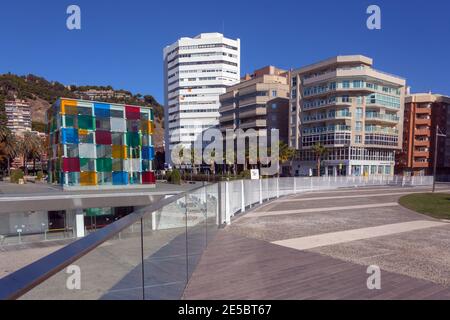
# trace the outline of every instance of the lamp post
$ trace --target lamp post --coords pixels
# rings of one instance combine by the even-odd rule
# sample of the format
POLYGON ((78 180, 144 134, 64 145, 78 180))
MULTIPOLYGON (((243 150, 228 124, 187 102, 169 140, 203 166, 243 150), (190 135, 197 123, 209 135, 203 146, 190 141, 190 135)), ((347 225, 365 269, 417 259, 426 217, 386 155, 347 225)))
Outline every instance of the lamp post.
POLYGON ((433 175, 433 185, 432 192, 434 193, 436 189, 436 179, 437 167, 438 149, 438 141, 439 137, 446 137, 446 135, 441 133, 440 134, 439 125, 437 125, 436 128, 435 141, 434 156, 433 175))

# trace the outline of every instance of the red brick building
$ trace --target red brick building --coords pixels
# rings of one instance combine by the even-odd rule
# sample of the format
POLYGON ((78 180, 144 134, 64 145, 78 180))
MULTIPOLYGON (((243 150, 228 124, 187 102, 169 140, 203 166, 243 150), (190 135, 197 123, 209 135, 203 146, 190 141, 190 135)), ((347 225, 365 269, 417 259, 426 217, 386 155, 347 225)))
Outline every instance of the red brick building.
POLYGON ((437 155, 438 156, 437 163, 438 172, 442 174, 450 172, 450 98, 445 96, 433 94, 415 94, 407 96, 405 100, 403 146, 402 152, 397 155, 396 164, 396 172, 414 175, 431 175, 433 171, 435 152, 436 127, 439 126, 441 133, 449 133, 448 137, 439 137, 437 155))

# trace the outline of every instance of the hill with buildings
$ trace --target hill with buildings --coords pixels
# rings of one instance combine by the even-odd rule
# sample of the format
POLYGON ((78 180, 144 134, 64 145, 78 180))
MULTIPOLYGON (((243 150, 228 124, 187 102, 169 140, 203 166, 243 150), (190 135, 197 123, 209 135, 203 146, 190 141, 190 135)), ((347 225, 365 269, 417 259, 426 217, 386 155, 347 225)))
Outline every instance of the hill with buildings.
POLYGON ((164 138, 163 127, 163 120, 164 114, 163 107, 150 95, 133 94, 129 91, 123 90, 117 90, 109 86, 99 86, 87 85, 85 86, 65 85, 56 81, 49 81, 44 78, 34 75, 19 76, 14 74, 2 74, 0 77, 0 122, 5 123, 6 117, 4 109, 4 101, 16 99, 25 100, 31 107, 33 125, 33 129, 37 131, 41 131, 45 130, 45 111, 60 97, 73 98, 91 100, 113 103, 118 103, 153 107, 155 115, 155 124, 154 143, 155 147, 162 147, 164 138))

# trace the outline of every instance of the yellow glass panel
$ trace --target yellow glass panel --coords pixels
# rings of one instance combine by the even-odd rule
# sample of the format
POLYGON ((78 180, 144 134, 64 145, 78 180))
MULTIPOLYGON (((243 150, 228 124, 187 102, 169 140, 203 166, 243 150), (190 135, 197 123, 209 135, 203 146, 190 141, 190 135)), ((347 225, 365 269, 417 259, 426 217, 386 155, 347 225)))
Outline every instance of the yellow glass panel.
POLYGON ((154 124, 151 120, 149 123, 149 134, 153 134, 154 132, 154 124))
POLYGON ((81 172, 80 175, 80 185, 83 186, 95 186, 97 183, 97 173, 93 172, 81 172))
POLYGON ((78 113, 77 110, 77 101, 71 100, 61 100, 61 114, 64 114, 75 115, 78 113))
POLYGON ((112 158, 115 159, 127 159, 127 150, 126 146, 118 145, 113 145, 112 148, 112 158))
POLYGON ((79 129, 78 132, 79 135, 88 135, 89 133, 89 131, 84 129, 79 129))
POLYGON ((144 133, 149 133, 150 129, 149 121, 141 120, 141 131, 144 133))

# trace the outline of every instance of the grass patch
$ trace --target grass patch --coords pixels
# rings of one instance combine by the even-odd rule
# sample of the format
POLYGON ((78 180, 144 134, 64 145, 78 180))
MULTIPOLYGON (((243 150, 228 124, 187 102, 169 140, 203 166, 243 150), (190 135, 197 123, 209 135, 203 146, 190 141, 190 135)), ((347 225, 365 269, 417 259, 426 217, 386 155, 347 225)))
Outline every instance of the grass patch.
POLYGON ((450 220, 450 194, 434 193, 436 194, 428 193, 423 194, 413 194, 402 197, 399 201, 400 205, 417 212, 423 214, 439 219, 446 219, 450 220))

